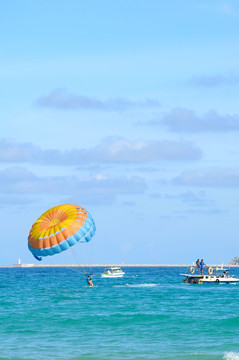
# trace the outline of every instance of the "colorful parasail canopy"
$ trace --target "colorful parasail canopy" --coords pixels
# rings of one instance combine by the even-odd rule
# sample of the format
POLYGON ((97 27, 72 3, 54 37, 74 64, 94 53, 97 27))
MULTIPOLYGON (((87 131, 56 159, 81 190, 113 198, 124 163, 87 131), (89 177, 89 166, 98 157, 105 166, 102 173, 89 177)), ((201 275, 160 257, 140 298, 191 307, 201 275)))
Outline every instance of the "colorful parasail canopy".
POLYGON ((48 210, 39 217, 37 221, 33 224, 28 237, 28 245, 29 249, 37 260, 42 260, 42 257, 56 254, 66 250, 78 242, 89 242, 94 235, 96 230, 94 221, 90 214, 81 206, 69 204, 56 206, 48 210))

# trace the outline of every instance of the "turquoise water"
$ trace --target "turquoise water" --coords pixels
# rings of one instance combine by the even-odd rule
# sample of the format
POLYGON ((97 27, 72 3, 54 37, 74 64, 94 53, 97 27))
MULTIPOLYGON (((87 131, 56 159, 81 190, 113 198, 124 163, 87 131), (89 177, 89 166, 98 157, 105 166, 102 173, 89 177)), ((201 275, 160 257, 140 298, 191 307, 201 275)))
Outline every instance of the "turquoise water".
MULTIPOLYGON (((94 288, 88 288, 84 274, 65 268, 1 268, 0 273, 0 359, 61 359, 82 360, 155 359, 166 360, 170 359, 187 360, 239 360, 239 285, 184 285, 180 273, 186 270, 182 268, 125 268, 126 274, 122 279, 102 279, 98 275, 94 277, 94 288)), ((93 273, 100 274, 103 269, 96 268, 93 273)), ((239 277, 239 269, 232 269, 233 273, 239 277)))

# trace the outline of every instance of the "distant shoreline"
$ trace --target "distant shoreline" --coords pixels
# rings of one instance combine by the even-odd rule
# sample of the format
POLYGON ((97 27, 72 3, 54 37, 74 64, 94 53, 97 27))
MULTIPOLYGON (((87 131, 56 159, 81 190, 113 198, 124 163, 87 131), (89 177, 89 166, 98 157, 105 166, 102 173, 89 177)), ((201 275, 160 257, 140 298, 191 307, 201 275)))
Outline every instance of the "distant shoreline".
MULTIPOLYGON (((15 264, 11 265, 0 265, 0 268, 49 268, 80 267, 106 267, 119 266, 123 268, 124 267, 167 267, 171 268, 176 267, 189 267, 193 265, 191 264, 80 264, 82 265, 74 264, 15 264)), ((239 265, 236 265, 224 264, 225 267, 239 267, 239 265)), ((208 265, 213 267, 217 266, 221 266, 222 265, 214 264, 208 265)))

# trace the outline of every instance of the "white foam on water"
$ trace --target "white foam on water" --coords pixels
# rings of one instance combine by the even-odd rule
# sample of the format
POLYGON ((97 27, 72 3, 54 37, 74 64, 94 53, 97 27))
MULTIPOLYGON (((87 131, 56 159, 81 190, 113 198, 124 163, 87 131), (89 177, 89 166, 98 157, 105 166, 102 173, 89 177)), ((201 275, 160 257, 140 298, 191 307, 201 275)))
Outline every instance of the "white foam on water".
POLYGON ((146 283, 142 284, 138 284, 128 285, 130 287, 152 287, 157 286, 160 284, 152 283, 146 283))
POLYGON ((159 283, 144 283, 142 284, 132 284, 118 285, 114 285, 114 287, 131 287, 135 288, 150 287, 154 287, 160 285, 159 283))
POLYGON ((225 352, 224 359, 227 360, 239 360, 239 353, 231 352, 227 352, 226 354, 225 352))

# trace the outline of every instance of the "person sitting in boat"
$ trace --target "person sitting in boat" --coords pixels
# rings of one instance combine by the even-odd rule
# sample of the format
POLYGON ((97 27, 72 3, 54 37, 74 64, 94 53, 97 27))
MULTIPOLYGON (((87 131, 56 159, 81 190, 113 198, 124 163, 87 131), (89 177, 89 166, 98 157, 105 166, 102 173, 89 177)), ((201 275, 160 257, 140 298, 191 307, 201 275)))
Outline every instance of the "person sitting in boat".
POLYGON ((93 287, 93 284, 92 277, 93 276, 89 275, 87 277, 87 282, 90 287, 93 287))
POLYGON ((201 275, 203 275, 203 273, 204 267, 208 267, 207 268, 209 267, 204 263, 203 259, 201 259, 200 266, 201 275))
POLYGON ((225 270, 222 275, 221 277, 225 278, 228 277, 228 270, 225 270))

